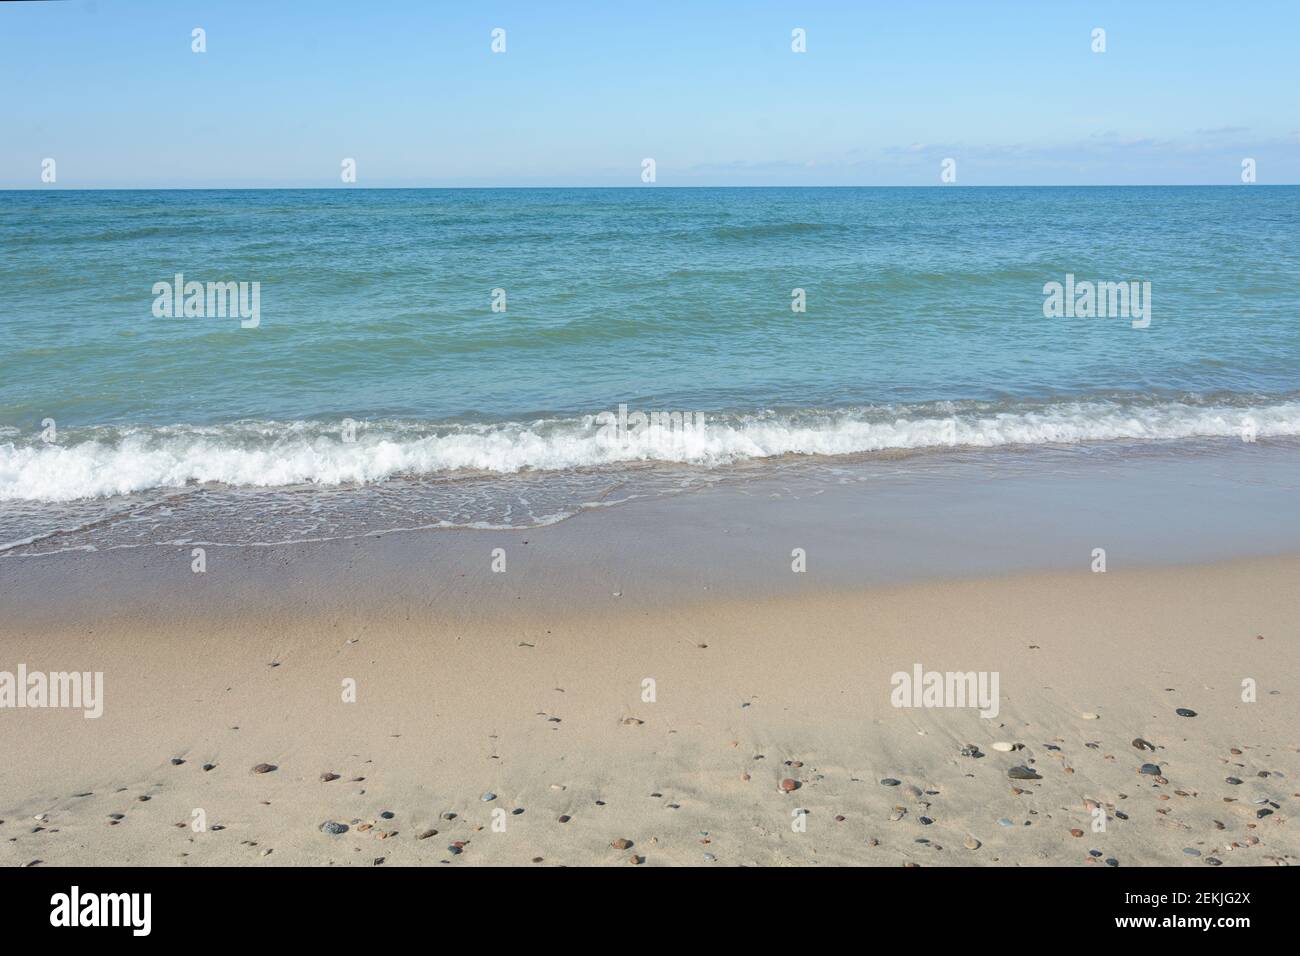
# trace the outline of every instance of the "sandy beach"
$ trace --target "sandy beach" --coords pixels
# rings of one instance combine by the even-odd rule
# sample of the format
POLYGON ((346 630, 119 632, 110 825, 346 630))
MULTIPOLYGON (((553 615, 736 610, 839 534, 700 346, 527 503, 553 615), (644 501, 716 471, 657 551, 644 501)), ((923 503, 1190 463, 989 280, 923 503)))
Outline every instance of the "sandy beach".
POLYGON ((5 762, 0 782, 0 863, 7 865, 613 865, 1231 866, 1295 864, 1300 662, 1295 639, 1300 556, 1274 556, 1197 565, 1025 571, 873 585, 814 573, 749 576, 747 592, 724 574, 724 535, 701 534, 680 578, 655 573, 685 538, 627 550, 671 503, 599 513, 533 532, 414 534, 278 548, 210 549, 206 573, 193 574, 189 549, 161 548, 6 560, 2 670, 103 672, 103 716, 88 720, 79 709, 8 709, 2 713, 5 762), (923 671, 996 674, 995 718, 968 706, 894 706, 894 674, 923 671), (591 555, 592 528, 626 557, 591 555), (513 564, 494 574, 489 554, 501 543, 513 564))

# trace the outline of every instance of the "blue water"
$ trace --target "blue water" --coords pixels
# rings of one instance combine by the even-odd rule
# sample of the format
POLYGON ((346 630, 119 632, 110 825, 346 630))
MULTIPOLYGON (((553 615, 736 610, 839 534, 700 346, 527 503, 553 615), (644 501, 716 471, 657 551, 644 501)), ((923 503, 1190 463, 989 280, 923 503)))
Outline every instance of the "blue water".
POLYGON ((778 458, 1121 441, 1163 442, 1300 436, 1300 187, 1235 187, 403 190, 0 192, 0 507, 23 518, 0 522, 0 540, 51 519, 36 503, 79 509, 151 495, 260 489, 358 489, 385 496, 391 481, 439 482, 486 475, 526 477, 537 489, 594 469, 657 462, 708 470, 778 458), (1043 286, 1070 273, 1080 281, 1150 281, 1150 326, 1136 329, 1128 317, 1045 318, 1043 286), (156 317, 154 284, 184 279, 260 283, 257 327, 230 317, 156 317), (599 442, 590 415, 631 409, 699 414, 709 422, 701 434, 599 442), (806 290, 806 313, 791 311, 793 289, 806 290), (493 311, 493 289, 505 290, 505 311, 493 311))

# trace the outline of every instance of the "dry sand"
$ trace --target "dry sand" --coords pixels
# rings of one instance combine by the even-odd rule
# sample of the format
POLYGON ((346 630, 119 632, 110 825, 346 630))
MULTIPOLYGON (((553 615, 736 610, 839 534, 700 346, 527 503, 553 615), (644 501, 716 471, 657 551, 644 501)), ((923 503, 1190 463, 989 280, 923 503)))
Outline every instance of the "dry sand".
POLYGON ((1039 574, 773 596, 632 603, 614 595, 564 611, 511 600, 418 608, 286 602, 282 613, 231 608, 185 613, 154 604, 85 619, 24 617, 0 626, 0 669, 104 671, 105 711, 96 721, 69 710, 0 710, 0 864, 443 865, 1042 865, 1268 865, 1297 862, 1300 838, 1291 820, 1300 786, 1300 654, 1297 650, 1300 558, 1272 558, 1198 567, 1039 574), (919 663, 927 670, 999 672, 1000 714, 985 720, 972 709, 894 708, 890 675, 919 663), (1105 831, 1094 833, 1088 799, 1105 806, 1105 831), (1015 765, 1033 767, 1042 780, 1010 780, 1015 765), (1247 677, 1259 683, 1255 703, 1241 699, 1247 677), (348 825, 339 836, 320 832, 325 820, 348 825), (1024 745, 1012 754, 993 750, 996 740, 1024 745), (190 827, 197 808, 207 817, 204 833, 190 827), (356 681, 356 702, 342 700, 347 679, 356 681), (1161 767, 1161 777, 1138 773, 1145 761, 1161 767), (654 680, 654 701, 643 700, 644 680, 654 680))

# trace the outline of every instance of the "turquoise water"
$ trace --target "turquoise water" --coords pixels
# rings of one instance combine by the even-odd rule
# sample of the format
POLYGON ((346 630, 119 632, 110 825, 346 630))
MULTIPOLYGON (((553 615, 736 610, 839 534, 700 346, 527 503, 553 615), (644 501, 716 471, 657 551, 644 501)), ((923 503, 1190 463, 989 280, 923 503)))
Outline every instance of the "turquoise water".
MULTIPOLYGON (((0 192, 0 544, 195 494, 210 514, 214 497, 293 490, 312 512, 340 493, 403 501, 424 524, 531 523, 565 513, 610 486, 610 475, 659 463, 708 482, 729 469, 777 459, 1120 442, 1284 441, 1300 434, 1300 186, 926 189, 607 189, 0 192), (1150 325, 1136 329, 1129 317, 1045 318, 1044 283, 1076 281, 1150 281, 1150 325), (182 273, 185 280, 260 283, 256 328, 231 317, 157 317, 154 286, 182 273), (602 435, 597 413, 682 412, 706 423, 697 431, 602 435), (467 496, 465 481, 509 477, 531 489, 528 508, 498 482, 467 496), (791 311, 793 289, 805 290, 806 312, 791 311), (504 290, 505 311, 493 311, 493 289, 504 290)), ((338 524, 337 514, 312 526, 322 535, 338 524)))

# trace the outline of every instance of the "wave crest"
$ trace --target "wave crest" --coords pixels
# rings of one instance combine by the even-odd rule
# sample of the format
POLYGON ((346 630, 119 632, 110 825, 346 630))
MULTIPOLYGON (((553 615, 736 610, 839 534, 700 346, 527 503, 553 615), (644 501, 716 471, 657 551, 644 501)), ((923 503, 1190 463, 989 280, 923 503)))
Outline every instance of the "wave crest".
POLYGON ((244 422, 209 427, 93 428, 65 434, 61 445, 38 442, 0 444, 0 501, 72 501, 203 483, 256 487, 363 484, 394 477, 565 470, 640 462, 660 462, 716 467, 740 461, 790 455, 838 456, 895 450, 951 447, 990 448, 1107 441, 1300 436, 1300 403, 1245 404, 1156 401, 1142 403, 1107 400, 1004 406, 974 402, 736 414, 705 414, 699 427, 681 427, 679 418, 658 427, 616 429, 609 418, 591 416, 482 424, 385 421, 358 424, 354 440, 345 442, 343 423, 301 422, 284 423, 244 422))

